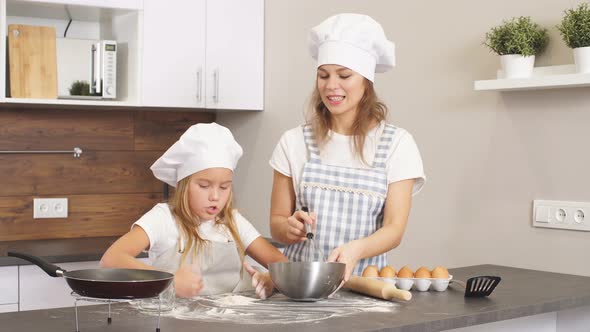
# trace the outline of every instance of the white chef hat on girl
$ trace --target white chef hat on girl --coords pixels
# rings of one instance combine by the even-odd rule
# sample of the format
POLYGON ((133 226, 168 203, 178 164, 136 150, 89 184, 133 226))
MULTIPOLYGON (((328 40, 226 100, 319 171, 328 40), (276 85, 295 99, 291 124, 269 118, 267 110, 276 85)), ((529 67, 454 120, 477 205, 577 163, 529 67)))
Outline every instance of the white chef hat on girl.
POLYGON ((392 68, 395 64, 395 48, 394 43, 388 40, 380 24, 367 15, 345 13, 332 16, 325 20, 320 24, 312 29, 309 36, 309 47, 313 58, 317 60, 317 67, 326 64, 336 64, 349 68, 373 82, 375 72, 384 72, 392 68))
POLYGON ((150 167, 155 177, 171 186, 176 187, 177 183, 184 178, 204 169, 213 168, 227 168, 233 171, 242 155, 243 151, 241 147, 235 140, 230 130, 216 123, 201 123, 192 126, 150 167))

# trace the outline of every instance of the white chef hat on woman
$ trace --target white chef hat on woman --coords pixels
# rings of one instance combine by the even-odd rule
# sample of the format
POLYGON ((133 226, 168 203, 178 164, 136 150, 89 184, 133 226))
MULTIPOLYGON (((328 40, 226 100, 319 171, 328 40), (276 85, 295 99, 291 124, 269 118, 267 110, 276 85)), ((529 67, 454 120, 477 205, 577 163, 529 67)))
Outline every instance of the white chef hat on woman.
POLYGON ((177 183, 184 178, 204 169, 213 168, 227 168, 233 171, 237 165, 238 161, 242 155, 243 151, 241 147, 234 138, 230 130, 216 123, 202 123, 191 126, 150 168, 156 178, 176 188, 177 183))
POLYGON ((312 29, 309 36, 309 48, 313 58, 317 60, 317 67, 326 64, 336 64, 349 68, 373 82, 375 72, 384 72, 392 68, 395 64, 395 48, 394 43, 388 40, 380 24, 367 15, 345 13, 332 16, 325 20, 320 24, 312 29))

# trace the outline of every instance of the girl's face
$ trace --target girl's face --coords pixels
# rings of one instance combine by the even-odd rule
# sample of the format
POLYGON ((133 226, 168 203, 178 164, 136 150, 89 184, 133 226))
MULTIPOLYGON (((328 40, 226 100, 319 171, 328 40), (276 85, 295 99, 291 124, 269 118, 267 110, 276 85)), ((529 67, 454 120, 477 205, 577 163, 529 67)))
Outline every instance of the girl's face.
POLYGON ((211 220, 222 211, 228 201, 232 187, 233 171, 226 168, 209 168, 198 172, 192 175, 190 181, 188 190, 189 204, 191 211, 195 214, 202 220, 211 220))
POLYGON ((333 116, 337 116, 345 114, 356 115, 359 104, 364 94, 365 88, 365 78, 361 75, 352 70, 339 65, 326 64, 319 67, 317 71, 317 87, 322 100, 324 104, 333 116))

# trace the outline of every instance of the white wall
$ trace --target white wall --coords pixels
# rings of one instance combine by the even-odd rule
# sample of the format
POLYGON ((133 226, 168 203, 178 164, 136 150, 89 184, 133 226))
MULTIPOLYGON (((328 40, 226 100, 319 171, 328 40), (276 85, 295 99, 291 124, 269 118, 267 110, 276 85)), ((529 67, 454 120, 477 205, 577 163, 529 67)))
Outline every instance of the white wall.
POLYGON ((390 122, 407 129, 414 135, 423 157, 428 180, 422 192, 415 198, 407 230, 402 244, 389 255, 390 262, 396 266, 445 265, 451 267, 485 263, 490 263, 576 274, 590 275, 587 254, 590 248, 590 233, 533 228, 531 224, 532 199, 590 201, 589 153, 590 89, 586 88, 504 93, 473 91, 473 80, 493 78, 500 61, 482 45, 485 33, 492 27, 513 16, 530 15, 534 20, 550 29, 551 40, 547 53, 538 59, 537 66, 573 63, 571 51, 563 44, 554 26, 559 23, 563 10, 574 6, 581 1, 560 0, 434 1, 273 0, 266 2, 265 111, 260 113, 234 113, 220 114, 217 121, 230 127, 246 151, 237 171, 236 190, 238 205, 264 235, 270 234, 268 226, 272 172, 268 160, 283 131, 302 123, 304 109, 314 82, 315 66, 307 51, 306 40, 308 30, 330 15, 341 12, 358 12, 370 15, 382 24, 389 38, 396 43, 397 67, 389 73, 376 75, 376 87, 379 95, 390 107, 390 122))

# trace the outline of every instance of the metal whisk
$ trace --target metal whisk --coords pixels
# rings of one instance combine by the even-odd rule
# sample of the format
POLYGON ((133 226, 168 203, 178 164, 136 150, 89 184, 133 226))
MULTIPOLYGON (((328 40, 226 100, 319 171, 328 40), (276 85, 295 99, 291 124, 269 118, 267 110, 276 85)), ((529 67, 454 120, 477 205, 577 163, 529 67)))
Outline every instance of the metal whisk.
MULTIPOLYGON (((324 254, 320 247, 314 240, 314 233, 312 232, 311 225, 307 223, 304 223, 306 230, 306 237, 307 239, 305 244, 304 253, 304 259, 307 261, 315 261, 315 257, 318 256, 317 261, 324 262, 324 254)), ((308 207, 302 207, 302 211, 309 213, 308 207)))

